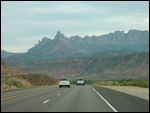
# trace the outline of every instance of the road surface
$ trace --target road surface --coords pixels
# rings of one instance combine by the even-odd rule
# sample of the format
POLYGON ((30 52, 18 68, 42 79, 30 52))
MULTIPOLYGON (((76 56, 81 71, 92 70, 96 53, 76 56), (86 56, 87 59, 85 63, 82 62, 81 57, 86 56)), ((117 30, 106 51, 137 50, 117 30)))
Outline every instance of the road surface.
POLYGON ((66 87, 60 88, 57 86, 52 86, 36 88, 31 88, 27 89, 19 90, 4 92, 1 93, 1 112, 137 112, 135 111, 142 112, 148 112, 149 110, 149 101, 123 93, 110 89, 97 86, 92 86, 88 85, 82 86, 73 86, 73 85, 69 88, 66 87))

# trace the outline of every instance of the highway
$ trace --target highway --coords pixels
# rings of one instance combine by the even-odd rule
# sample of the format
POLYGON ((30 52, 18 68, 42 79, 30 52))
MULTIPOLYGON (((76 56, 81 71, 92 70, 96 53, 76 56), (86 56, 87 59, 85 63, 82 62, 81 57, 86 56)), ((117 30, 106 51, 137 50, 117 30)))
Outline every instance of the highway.
POLYGON ((1 92, 1 112, 149 112, 149 101, 133 96, 123 93, 110 89, 97 86, 89 86, 91 85, 79 86, 71 85, 70 89, 66 87, 60 88, 57 86, 49 86, 45 87, 33 88, 18 90, 5 92, 1 92))

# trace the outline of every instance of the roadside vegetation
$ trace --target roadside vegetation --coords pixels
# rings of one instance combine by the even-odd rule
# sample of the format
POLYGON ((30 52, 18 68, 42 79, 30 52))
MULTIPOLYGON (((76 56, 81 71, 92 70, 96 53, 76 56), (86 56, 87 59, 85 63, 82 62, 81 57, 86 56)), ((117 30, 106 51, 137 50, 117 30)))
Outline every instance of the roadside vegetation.
POLYGON ((1 77, 1 91, 15 90, 16 89, 28 88, 32 86, 31 84, 24 80, 20 80, 22 79, 16 77, 12 78, 11 77, 5 78, 7 77, 1 77))
POLYGON ((18 89, 30 88, 37 87, 48 86, 58 84, 58 80, 54 78, 47 75, 41 74, 30 74, 26 75, 20 75, 7 77, 5 76, 1 77, 1 91, 15 90, 18 89))
POLYGON ((1 79, 1 84, 2 82, 1 87, 1 92, 5 91, 14 90, 20 89, 31 88, 42 87, 49 86, 53 86, 51 85, 27 85, 26 83, 26 85, 19 81, 14 79, 8 78, 10 79, 3 79, 5 78, 1 79))
POLYGON ((140 87, 149 88, 149 80, 142 80, 128 79, 124 79, 118 80, 110 79, 112 80, 100 81, 92 83, 92 85, 108 86, 136 86, 140 87))

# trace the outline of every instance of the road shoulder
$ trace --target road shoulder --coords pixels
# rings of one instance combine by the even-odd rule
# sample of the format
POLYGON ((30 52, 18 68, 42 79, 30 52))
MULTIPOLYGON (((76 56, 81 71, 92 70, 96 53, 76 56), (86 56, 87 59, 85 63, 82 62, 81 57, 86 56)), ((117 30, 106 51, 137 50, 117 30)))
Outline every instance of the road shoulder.
POLYGON ((149 88, 144 88, 129 86, 100 86, 103 87, 111 89, 125 93, 131 95, 141 98, 145 100, 149 101, 149 88))

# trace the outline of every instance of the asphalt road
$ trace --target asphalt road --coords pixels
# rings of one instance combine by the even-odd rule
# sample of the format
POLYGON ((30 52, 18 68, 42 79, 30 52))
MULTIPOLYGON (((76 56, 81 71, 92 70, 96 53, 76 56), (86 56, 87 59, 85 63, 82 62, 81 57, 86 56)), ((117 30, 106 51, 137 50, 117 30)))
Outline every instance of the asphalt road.
POLYGON ((116 91, 106 88, 105 88, 94 86, 84 85, 86 86, 72 86, 69 88, 60 88, 57 86, 53 86, 36 88, 32 88, 28 89, 5 92, 1 92, 1 112, 118 112, 127 112, 125 111, 132 112, 137 112, 135 111, 142 112, 148 112, 149 110, 149 102, 140 98, 129 95, 116 91))

